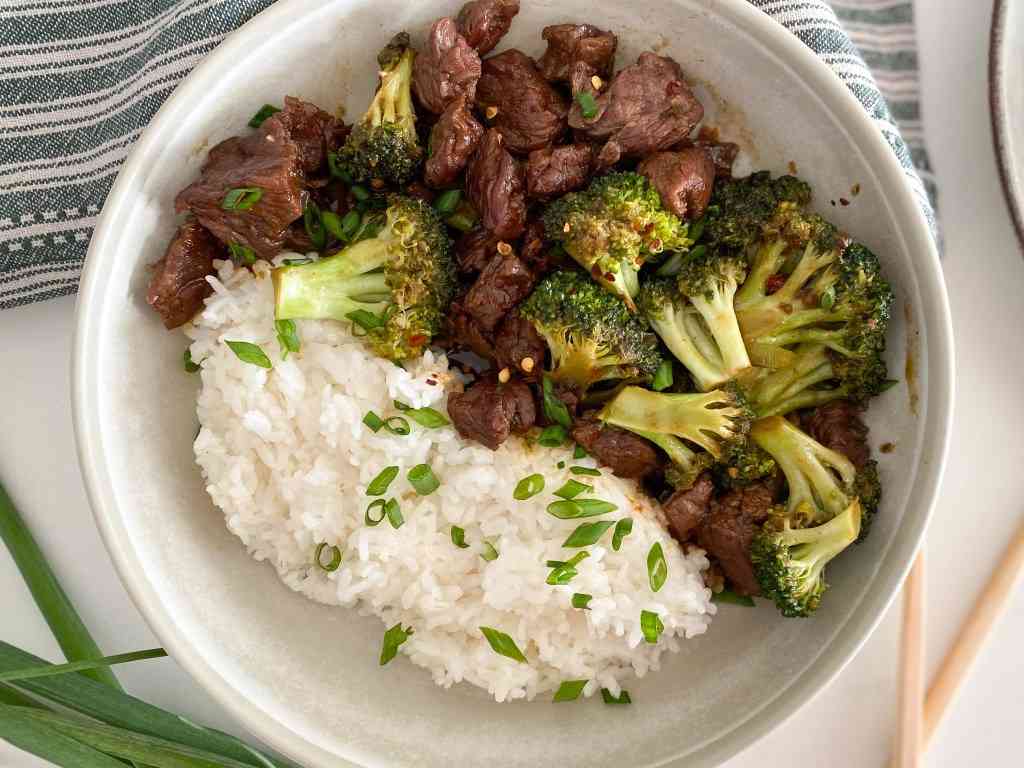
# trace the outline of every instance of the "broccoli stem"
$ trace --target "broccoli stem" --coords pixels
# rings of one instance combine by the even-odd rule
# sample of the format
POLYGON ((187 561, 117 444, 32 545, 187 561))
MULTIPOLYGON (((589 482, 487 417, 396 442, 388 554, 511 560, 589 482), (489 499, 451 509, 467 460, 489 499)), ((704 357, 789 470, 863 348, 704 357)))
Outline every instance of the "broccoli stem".
POLYGON ((720 352, 726 378, 733 378, 742 370, 749 368, 751 364, 733 306, 733 300, 736 290, 735 282, 729 281, 718 290, 713 291, 710 295, 699 295, 691 297, 691 302, 704 319, 717 345, 720 352))
POLYGON ((784 262, 786 243, 780 240, 760 247, 755 258, 753 266, 747 279, 739 289, 735 298, 735 305, 739 308, 755 303, 767 296, 767 280, 778 273, 784 262))
POLYGON ((791 547, 791 558, 804 564, 811 581, 819 578, 825 566, 859 537, 862 515, 859 500, 855 499, 829 521, 822 524, 807 528, 788 529, 781 535, 782 543, 791 547))
POLYGON ((685 310, 677 310, 671 305, 665 308, 661 318, 652 318, 652 324, 660 337, 672 353, 690 372, 701 390, 707 390, 727 379, 722 370, 722 364, 717 349, 700 326, 700 319, 696 316, 688 316, 685 310))
POLYGON ((378 126, 384 123, 397 123, 408 129, 415 123, 415 111, 412 103, 410 86, 415 54, 412 49, 406 48, 397 64, 390 70, 381 73, 381 84, 363 121, 369 125, 378 126))
POLYGON ((845 396, 847 391, 843 386, 821 390, 810 389, 815 385, 835 378, 836 374, 832 363, 825 350, 825 346, 818 344, 798 349, 794 363, 790 367, 781 369, 768 374, 756 386, 752 394, 754 408, 759 418, 785 414, 799 408, 814 407, 845 396))

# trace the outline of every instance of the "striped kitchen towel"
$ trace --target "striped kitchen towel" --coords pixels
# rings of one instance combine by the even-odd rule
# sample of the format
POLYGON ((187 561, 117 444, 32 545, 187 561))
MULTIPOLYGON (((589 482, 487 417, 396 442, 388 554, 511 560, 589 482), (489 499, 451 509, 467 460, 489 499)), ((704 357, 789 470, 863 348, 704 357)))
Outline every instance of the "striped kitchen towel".
MULTIPOLYGON (((131 145, 175 86, 223 37, 269 5, 274 0, 0 0, 0 310, 75 292, 91 233, 106 195, 131 145)), ((749 0, 782 23, 832 67, 871 114, 902 163, 929 219, 934 220, 928 194, 934 195, 934 184, 924 147, 918 103, 918 87, 912 4, 907 0, 836 0, 829 5, 821 0, 749 0)))

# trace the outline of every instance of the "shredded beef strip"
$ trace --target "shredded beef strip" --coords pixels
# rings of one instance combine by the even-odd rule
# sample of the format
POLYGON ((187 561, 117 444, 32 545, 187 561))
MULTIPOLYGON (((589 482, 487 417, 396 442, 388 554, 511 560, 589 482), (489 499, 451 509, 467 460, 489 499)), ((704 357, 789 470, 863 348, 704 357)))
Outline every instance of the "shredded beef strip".
POLYGON ((809 435, 823 445, 847 457, 858 469, 862 469, 870 459, 870 449, 867 442, 868 429, 861 417, 864 408, 848 400, 838 400, 817 407, 805 413, 802 419, 802 425, 809 435))
POLYGON ((450 18, 441 18, 432 25, 425 49, 418 54, 415 60, 413 74, 413 91, 420 103, 428 110, 438 115, 442 114, 451 102, 463 99, 473 102, 481 72, 480 56, 459 33, 455 21, 450 18))
POLYGON ((181 225, 162 258, 154 266, 146 298, 148 303, 161 317, 167 329, 177 328, 190 320, 203 307, 203 301, 213 290, 206 277, 214 273, 213 260, 226 258, 226 252, 222 244, 197 222, 191 219, 181 225))
POLYGON ((691 147, 673 152, 658 152, 645 157, 636 170, 649 179, 659 194, 663 205, 679 217, 685 219, 699 218, 706 209, 711 197, 715 175, 715 166, 710 154, 702 148, 691 147))
POLYGON ((451 101, 431 130, 429 141, 430 153, 425 165, 424 174, 425 181, 433 188, 444 188, 453 185, 458 179, 483 137, 484 129, 476 119, 465 99, 451 101))
POLYGON ((487 131, 479 148, 468 165, 466 175, 466 191, 470 200, 480 214, 482 226, 506 242, 514 240, 524 232, 526 221, 525 171, 521 163, 510 154, 505 147, 502 132, 493 128, 487 131))
POLYGON ((677 540, 682 543, 689 541, 703 525, 709 513, 715 488, 710 474, 705 472, 701 474, 690 488, 674 492, 671 497, 662 503, 662 508, 669 522, 670 531, 677 540))
POLYGON ((465 4, 460 11, 456 20, 458 31, 465 39, 480 55, 484 55, 492 50, 510 29, 513 19, 520 10, 519 0, 476 0, 465 4))
POLYGON ((749 554, 750 545, 762 522, 767 518, 774 500, 773 488, 768 483, 756 483, 741 489, 732 490, 712 501, 710 512, 697 533, 697 543, 715 558, 735 591, 740 594, 755 596, 761 593, 749 554))
POLYGON ((537 419, 536 407, 530 387, 521 380, 514 378, 504 384, 490 378, 475 382, 465 392, 449 395, 448 413, 459 434, 464 438, 473 440, 495 451, 512 433, 522 433, 531 428, 537 419))
POLYGON ((626 430, 611 426, 606 426, 596 419, 584 418, 575 422, 571 431, 571 435, 575 441, 581 445, 602 465, 609 467, 616 476, 626 478, 643 478, 656 472, 662 467, 662 461, 657 451, 649 442, 626 430))

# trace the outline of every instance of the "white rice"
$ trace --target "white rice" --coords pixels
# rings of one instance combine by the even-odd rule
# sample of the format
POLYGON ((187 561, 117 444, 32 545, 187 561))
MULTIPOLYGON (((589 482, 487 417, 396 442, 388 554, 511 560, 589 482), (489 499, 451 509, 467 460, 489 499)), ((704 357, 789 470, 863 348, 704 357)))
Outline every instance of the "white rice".
MULTIPOLYGON (((393 399, 446 412, 446 396, 463 388, 458 372, 449 370, 445 356, 428 353, 404 369, 369 353, 341 322, 298 321, 301 351, 282 360, 274 329, 272 285, 264 262, 257 265, 256 276, 223 261, 205 309, 189 329, 192 359, 203 362, 198 414, 202 429, 193 446, 211 497, 254 558, 271 562, 286 585, 321 603, 348 606, 379 616, 387 628, 399 622, 415 631, 399 650, 446 688, 463 680, 486 689, 499 701, 533 697, 555 689, 564 680, 588 679, 585 696, 605 687, 617 696, 622 680, 658 669, 661 652, 678 649, 678 640, 704 633, 715 610, 700 573, 709 565, 701 550, 683 551, 658 522, 659 511, 633 483, 604 474, 593 478, 594 495, 620 507, 608 520, 631 515, 635 525, 618 552, 612 551, 610 531, 592 548, 568 586, 548 586, 546 560, 568 560, 576 551, 560 546, 581 521, 559 520, 545 511, 574 464, 594 466, 592 460, 573 461, 568 449, 546 449, 514 438, 495 452, 460 438, 452 427, 425 429, 414 424, 408 437, 370 431, 361 421, 367 411, 394 416, 393 399), (364 524, 367 484, 389 464, 402 470, 388 492, 399 500, 405 524, 396 530, 386 521, 374 528, 364 524), (482 625, 508 633, 529 660, 525 665, 495 653, 479 630, 482 625), (258 343, 274 363, 273 371, 240 361, 225 343, 226 339, 258 343), (442 484, 432 495, 417 497, 405 473, 419 463, 429 463, 442 484), (647 554, 660 541, 668 567, 668 580, 656 594, 648 583, 647 554), (343 564, 331 574, 313 566, 313 552, 321 541, 343 550, 343 564), (536 471, 546 477, 546 490, 526 502, 512 499, 517 481, 536 471), (642 609, 658 613, 665 628, 656 645, 645 642, 639 622, 642 609), (572 608, 570 596, 577 592, 594 595, 588 611, 572 608), (458 549, 451 540, 451 526, 463 527, 469 548, 458 549), (490 563, 481 557, 485 539, 501 554, 490 563)), ((367 663, 374 663, 377 649, 367 650, 367 663)))

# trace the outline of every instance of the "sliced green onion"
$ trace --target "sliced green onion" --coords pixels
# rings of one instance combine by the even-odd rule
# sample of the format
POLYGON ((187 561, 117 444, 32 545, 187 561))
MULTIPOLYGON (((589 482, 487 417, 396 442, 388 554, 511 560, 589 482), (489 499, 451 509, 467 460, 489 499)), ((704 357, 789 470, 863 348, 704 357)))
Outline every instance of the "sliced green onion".
POLYGON ((304 226, 312 244, 317 251, 321 250, 325 247, 327 238, 321 211, 318 205, 313 200, 308 200, 304 208, 303 215, 304 226))
POLYGON ((299 258, 288 258, 283 260, 283 264, 287 266, 299 266, 311 263, 313 263, 313 259, 306 257, 299 258))
POLYGON ((493 650, 500 655, 510 658, 521 663, 527 663, 527 660, 514 641, 509 635, 494 628, 481 626, 479 628, 493 650))
POLYGON ((562 682, 556 691, 553 698, 553 702, 562 702, 573 701, 579 698, 588 681, 586 680, 572 680, 562 682))
POLYGON ((459 548, 465 549, 469 547, 465 540, 465 530, 458 526, 453 525, 451 528, 450 533, 453 544, 459 548))
POLYGON ((747 607, 755 607, 755 602, 752 597, 745 595, 741 595, 729 589, 724 589, 719 592, 712 594, 712 602, 723 604, 732 604, 747 607))
POLYGON ((325 542, 321 542, 316 548, 314 560, 316 565, 323 570, 327 572, 332 572, 338 569, 342 561, 342 552, 337 546, 329 545, 325 542), (323 555, 325 551, 329 554, 330 558, 327 562, 324 562, 323 555))
POLYGON ((581 114, 583 118, 588 120, 592 119, 596 116, 598 109, 598 105, 593 95, 588 91, 581 91, 577 96, 577 101, 580 106, 581 114))
POLYGON ((332 211, 321 211, 321 219, 324 228, 329 235, 337 240, 344 240, 345 238, 342 226, 342 218, 332 211))
POLYGON ((331 176, 338 178, 347 184, 352 184, 352 176, 340 165, 338 154, 334 152, 329 152, 327 158, 328 168, 331 176))
POLYGON ((451 424, 449 420, 443 415, 435 409, 428 407, 414 408, 400 401, 396 400, 394 402, 395 408, 404 413, 415 422, 427 428, 437 428, 451 424))
POLYGON ((248 125, 253 128, 257 128, 261 126, 263 122, 274 114, 281 111, 279 108, 269 104, 265 104, 248 120, 248 125))
POLYGON ((381 523, 387 515, 386 505, 387 503, 383 498, 378 498, 371 502, 368 506, 364 516, 364 520, 365 524, 372 527, 381 523))
POLYGON ((368 331, 383 327, 385 323, 384 319, 368 310, 358 309, 346 314, 345 317, 350 320, 364 331, 368 331))
POLYGON ((367 412, 362 421, 372 432, 376 433, 385 426, 385 422, 372 410, 367 412))
POLYGON ((256 260, 256 256, 255 252, 251 247, 235 242, 230 242, 228 246, 230 254, 235 261, 243 264, 250 265, 254 264, 256 260))
POLYGON ((582 499, 574 498, 553 502, 547 506, 548 513, 560 519, 574 519, 598 516, 612 512, 617 509, 617 505, 600 499, 582 499))
POLYGON ((358 230, 362 221, 362 215, 357 211, 349 210, 341 220, 341 239, 345 241, 351 240, 358 230))
POLYGON ((397 476, 400 470, 398 466, 393 465, 385 468, 368 484, 366 491, 366 495, 371 496, 381 496, 385 495, 390 485, 397 476))
POLYGON ((657 613, 642 609, 640 622, 642 632, 647 643, 655 644, 664 630, 664 625, 657 613))
POLYGON ((433 472, 429 464, 419 464, 408 471, 407 478, 409 482, 420 496, 425 496, 430 494, 439 488, 440 482, 433 472))
POLYGON ((362 202, 368 201, 370 197, 370 193, 366 188, 359 185, 354 185, 350 187, 350 192, 357 201, 362 202))
POLYGON ((481 554, 481 557, 488 562, 496 560, 499 556, 499 552, 498 551, 491 542, 484 540, 483 545, 484 550, 481 554))
POLYGON ((566 461, 561 461, 557 462, 556 467, 560 470, 564 469, 566 465, 566 461))
POLYGON ((229 190, 224 197, 221 205, 222 209, 227 210, 245 211, 249 210, 262 198, 263 190, 258 187, 246 187, 242 188, 234 188, 229 190))
POLYGON ((545 479, 541 474, 535 473, 521 479, 517 484, 513 493, 514 500, 526 500, 540 493, 545 488, 545 479))
POLYGON ((403 629, 400 622, 387 630, 384 635, 383 643, 379 662, 380 666, 384 666, 396 657, 399 647, 407 641, 410 636, 414 633, 412 628, 403 629))
POLYGON ((691 240, 695 242, 699 240, 705 228, 706 222, 706 216, 701 216, 700 218, 694 221, 689 224, 687 236, 691 240))
POLYGON ((189 373, 194 373, 201 370, 201 366, 193 361, 191 354, 190 348, 186 348, 183 357, 184 370, 189 373))
POLYGON ((267 369, 273 369, 272 363, 260 346, 249 342, 241 341, 234 341, 226 340, 227 346, 233 351, 237 358, 243 362, 261 367, 267 369))
POLYGON ((569 471, 573 474, 587 476, 601 476, 602 473, 598 469, 579 466, 572 466, 569 471))
POLYGON ((578 574, 576 567, 581 561, 589 556, 589 552, 581 551, 568 561, 562 561, 550 560, 546 562, 546 566, 553 569, 547 578, 546 583, 550 585, 564 585, 568 583, 578 574))
POLYGON ((659 366, 656 372, 651 386, 654 391, 662 391, 672 386, 674 380, 673 373, 673 367, 670 361, 665 360, 659 366))
POLYGON ((658 592, 664 584, 667 578, 668 571, 661 544, 660 542, 655 542, 649 551, 647 558, 647 566, 650 586, 653 592, 658 592))
POLYGON ((563 543, 562 547, 573 548, 585 547, 595 544, 603 536, 606 531, 614 525, 614 521, 597 521, 599 522, 587 523, 582 524, 575 529, 563 543))
POLYGON ((565 428, 558 424, 553 424, 543 429, 538 439, 539 444, 546 447, 558 447, 564 444, 568 436, 565 428))
POLYGON ((300 351, 301 343, 297 331, 297 327, 292 319, 275 320, 275 328, 278 342, 282 350, 282 360, 286 359, 289 352, 297 353, 300 351))
POLYGON ((461 189, 453 189, 444 192, 438 197, 434 203, 434 207, 437 212, 443 216, 447 216, 455 211, 461 201, 462 193, 461 189))
POLYGON ((585 458, 589 455, 587 452, 581 445, 577 444, 574 449, 573 455, 573 459, 577 460, 585 458))
POLYGON ((385 507, 385 512, 388 519, 393 528, 397 530, 404 524, 404 518, 401 512, 400 505, 396 499, 392 498, 387 500, 385 507))
POLYGON ((0 673, 0 683, 6 683, 57 675, 89 671, 136 661, 166 657, 167 653, 162 647, 146 650, 114 655, 96 659, 76 661, 62 664, 52 664, 46 663, 8 671, 0 673))
POLYGON ((592 486, 580 482, 573 479, 570 479, 560 488, 554 492, 554 495, 566 500, 571 500, 583 493, 594 490, 592 486))
POLYGON ((404 417, 394 416, 385 420, 384 427, 388 432, 398 436, 405 436, 410 434, 411 430, 409 423, 404 417))
POLYGON ((627 536, 632 532, 633 526, 633 520, 630 518, 623 518, 618 521, 613 532, 612 543, 612 547, 614 551, 619 551, 623 540, 627 536))
POLYGON ((619 697, 613 696, 608 688, 602 688, 601 691, 602 698, 605 704, 632 704, 629 692, 621 688, 619 697))
POLYGON ((547 419, 554 424, 560 425, 567 430, 571 428, 572 420, 567 407, 556 395, 550 377, 544 375, 542 383, 542 395, 543 411, 547 419))
POLYGON ((463 213, 455 213, 447 218, 446 222, 450 227, 463 232, 467 232, 473 229, 476 224, 476 218, 463 213))
POLYGON ((574 593, 571 598, 571 603, 574 608, 585 610, 589 610, 589 604, 592 599, 592 595, 585 593, 574 593))

